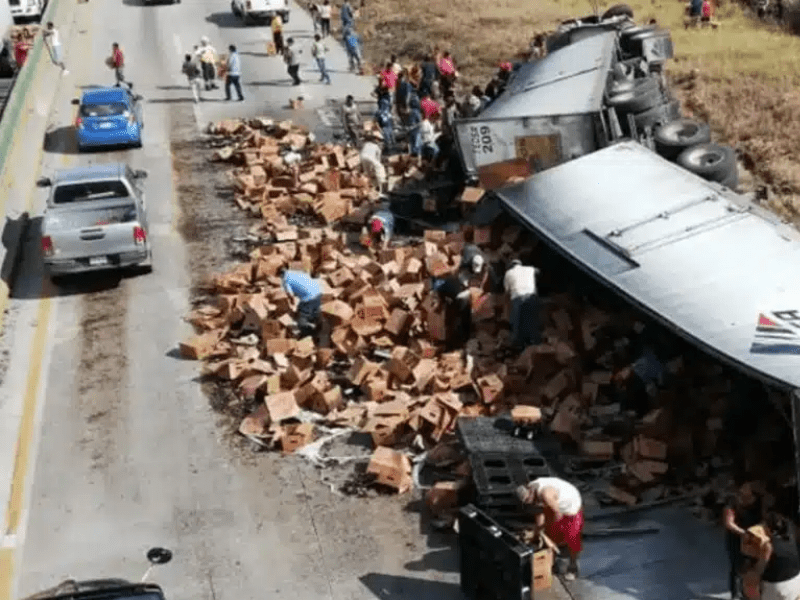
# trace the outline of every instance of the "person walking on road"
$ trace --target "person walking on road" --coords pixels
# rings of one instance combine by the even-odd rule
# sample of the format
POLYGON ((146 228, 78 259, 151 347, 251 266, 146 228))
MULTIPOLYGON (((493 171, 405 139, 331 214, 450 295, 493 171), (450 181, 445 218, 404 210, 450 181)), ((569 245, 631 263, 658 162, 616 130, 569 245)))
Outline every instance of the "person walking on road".
POLYGON ((362 66, 360 43, 359 39, 355 31, 351 29, 347 33, 344 40, 349 62, 349 70, 353 72, 356 68, 361 72, 362 66))
POLYGON ((539 318, 539 305, 536 287, 536 277, 538 270, 531 266, 523 266, 519 259, 514 259, 504 277, 504 289, 509 295, 511 303, 510 317, 512 349, 521 350, 531 345, 540 343, 539 318))
POLYGON ((238 101, 243 101, 244 99, 242 92, 240 79, 241 75, 241 67, 239 54, 235 45, 229 45, 229 55, 227 59, 226 69, 225 86, 226 100, 231 101, 231 86, 235 87, 238 97, 238 101))
POLYGON ((271 21, 271 28, 275 50, 279 54, 283 54, 284 50, 283 31, 283 18, 278 14, 276 14, 271 21))
POLYGON ((345 0, 340 10, 340 16, 342 24, 342 30, 346 31, 354 28, 354 13, 351 5, 350 4, 349 0, 345 0))
POLYGON ((121 82, 127 84, 129 88, 134 87, 132 83, 127 81, 124 76, 125 58, 122 50, 117 42, 112 43, 112 54, 110 58, 110 65, 113 69, 115 73, 115 78, 116 82, 114 87, 120 87, 121 82))
POLYGON ((320 71, 320 82, 324 82, 330 85, 331 81, 329 74, 326 68, 326 54, 328 49, 321 40, 321 36, 316 33, 311 48, 311 53, 315 60, 320 71))
POLYGON ((320 7, 315 1, 310 4, 309 10, 310 16, 311 14, 314 30, 314 34, 320 33, 321 28, 320 15, 320 7))
POLYGON ((207 91, 219 88, 215 82, 216 76, 216 61, 217 53, 214 47, 210 45, 209 39, 205 36, 201 38, 201 45, 196 49, 196 54, 200 59, 201 72, 203 77, 205 90, 207 91))
POLYGON ((330 35, 330 31, 332 12, 332 7, 329 0, 323 0, 323 4, 319 8, 321 32, 322 37, 326 37, 330 35))
POLYGON ((297 299, 297 323, 300 338, 313 334, 316 330, 320 318, 322 289, 319 279, 314 279, 304 272, 300 271, 290 270, 284 265, 279 272, 284 290, 291 296, 297 299))
POLYGON ((60 34, 52 22, 48 22, 43 32, 44 40, 48 47, 51 59, 54 64, 61 68, 63 76, 69 73, 66 68, 63 61, 63 53, 60 38, 60 34))
POLYGON ((357 150, 360 146, 360 141, 361 117, 359 109, 355 103, 353 95, 348 95, 342 109, 342 118, 345 130, 349 140, 357 150))
POLYGON ((296 50, 294 46, 294 42, 293 38, 288 38, 286 48, 284 54, 284 59, 287 65, 287 70, 295 86, 300 85, 302 82, 299 76, 299 67, 300 65, 298 55, 300 50, 296 50))
POLYGON ((184 62, 182 66, 182 72, 186 77, 193 96, 195 104, 200 101, 200 93, 199 95, 201 77, 201 73, 199 68, 193 59, 192 55, 186 53, 184 62))

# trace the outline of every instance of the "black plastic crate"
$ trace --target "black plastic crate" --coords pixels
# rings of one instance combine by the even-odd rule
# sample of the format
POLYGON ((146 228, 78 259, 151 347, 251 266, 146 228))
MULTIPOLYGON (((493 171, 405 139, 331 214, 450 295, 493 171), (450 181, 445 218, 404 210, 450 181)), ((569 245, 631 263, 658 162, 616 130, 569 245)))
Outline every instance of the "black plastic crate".
POLYGON ((472 469, 472 475, 475 486, 480 493, 514 492, 518 486, 527 484, 537 478, 549 476, 552 474, 548 464, 544 457, 537 453, 526 454, 528 455, 496 453, 472 453, 469 458, 472 469))
POLYGON ((457 431, 462 442, 468 453, 481 452, 498 452, 515 454, 537 452, 536 447, 532 440, 517 438, 513 436, 514 424, 510 419, 499 417, 460 417, 457 422, 457 431))
POLYGON ((531 572, 531 559, 533 551, 496 521, 473 505, 467 505, 459 511, 459 539, 461 588, 466 597, 472 600, 496 600, 525 599, 530 598, 531 572))

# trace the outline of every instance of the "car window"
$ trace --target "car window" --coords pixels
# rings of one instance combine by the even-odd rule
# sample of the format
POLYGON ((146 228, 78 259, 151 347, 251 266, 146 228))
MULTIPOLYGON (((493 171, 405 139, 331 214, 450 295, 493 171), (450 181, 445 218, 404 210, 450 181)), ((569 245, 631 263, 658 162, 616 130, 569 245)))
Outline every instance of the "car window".
POLYGON ((123 103, 110 103, 108 104, 87 104, 81 105, 80 110, 81 116, 86 117, 101 117, 121 115, 127 110, 127 106, 123 103))
POLYGON ((53 200, 54 204, 66 204, 74 202, 78 202, 124 198, 130 197, 129 190, 122 181, 116 180, 110 181, 99 181, 76 183, 66 183, 58 186, 54 189, 53 196, 53 200))

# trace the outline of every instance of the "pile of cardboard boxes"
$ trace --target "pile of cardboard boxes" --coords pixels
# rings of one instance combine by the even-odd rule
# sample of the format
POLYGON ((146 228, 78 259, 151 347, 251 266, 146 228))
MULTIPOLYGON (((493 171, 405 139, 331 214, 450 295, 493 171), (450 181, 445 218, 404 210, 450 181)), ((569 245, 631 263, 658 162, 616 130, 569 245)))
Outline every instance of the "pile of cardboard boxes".
MULTIPOLYGON (((315 143, 313 135, 289 121, 274 122, 270 119, 260 118, 247 121, 237 120, 223 121, 209 126, 208 133, 229 138, 231 142, 213 152, 212 160, 232 163, 231 177, 236 194, 234 199, 240 207, 263 219, 262 231, 283 235, 282 230, 291 229, 292 217, 300 215, 314 216, 317 224, 331 224, 345 218, 353 224, 363 223, 372 211, 380 195, 361 171, 358 150, 337 145, 315 143)), ((425 178, 412 158, 404 155, 394 155, 387 159, 389 189, 405 181, 425 178)), ((363 123, 364 131, 373 131, 374 125, 370 120, 363 123)))
MULTIPOLYGON (((187 318, 198 334, 180 345, 183 356, 204 361, 204 373, 230 383, 247 415, 239 431, 291 452, 315 439, 315 426, 297 419, 302 408, 323 415, 328 423, 368 431, 376 448, 369 470, 383 483, 401 491, 409 490, 411 465, 403 450, 421 443, 429 447, 448 437, 458 416, 494 415, 510 412, 522 423, 542 422, 565 441, 565 447, 591 462, 621 464, 606 494, 618 502, 629 505, 666 495, 676 473, 698 475, 716 455, 731 384, 712 359, 674 360, 665 366, 685 388, 659 390, 652 410, 640 420, 623 412, 614 398, 614 349, 638 326, 633 312, 608 313, 570 294, 549 295, 542 315, 544 342, 507 361, 501 352, 508 335, 508 306, 503 295, 473 292, 474 326, 465 353, 443 351, 445 319, 428 280, 456 271, 464 242, 477 243, 492 263, 530 254, 534 242, 516 226, 464 227, 459 233, 428 231, 423 240, 371 254, 352 245, 352 236, 338 226, 378 197, 359 172, 358 155, 341 147, 318 144, 289 124, 259 119, 250 122, 226 121, 209 130, 227 140, 214 159, 237 163, 232 175, 238 204, 261 218, 256 227, 273 234, 274 241, 251 252, 250 260, 208 282, 214 301, 196 308, 187 318), (323 329, 319 346, 310 338, 294 339, 291 304, 277 274, 282 265, 308 272, 323 280, 323 329), (289 221, 297 211, 312 211, 321 226, 298 228, 289 221), (301 150, 301 160, 286 161, 285 149, 301 150)), ((438 491, 449 499, 456 497, 457 485, 447 483, 438 491)), ((759 473, 758 451, 746 469, 759 473)), ((394 163, 406 166, 402 156, 394 163)))

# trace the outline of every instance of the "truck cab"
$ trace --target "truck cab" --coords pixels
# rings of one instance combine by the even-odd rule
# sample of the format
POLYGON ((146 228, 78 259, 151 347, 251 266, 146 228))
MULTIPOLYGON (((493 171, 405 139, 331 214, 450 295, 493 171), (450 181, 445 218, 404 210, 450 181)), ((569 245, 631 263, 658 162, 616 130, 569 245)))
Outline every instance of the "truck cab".
POLYGON ((232 0, 231 5, 232 12, 245 23, 256 23, 269 24, 276 14, 282 18, 283 23, 288 23, 290 10, 288 0, 232 0))

